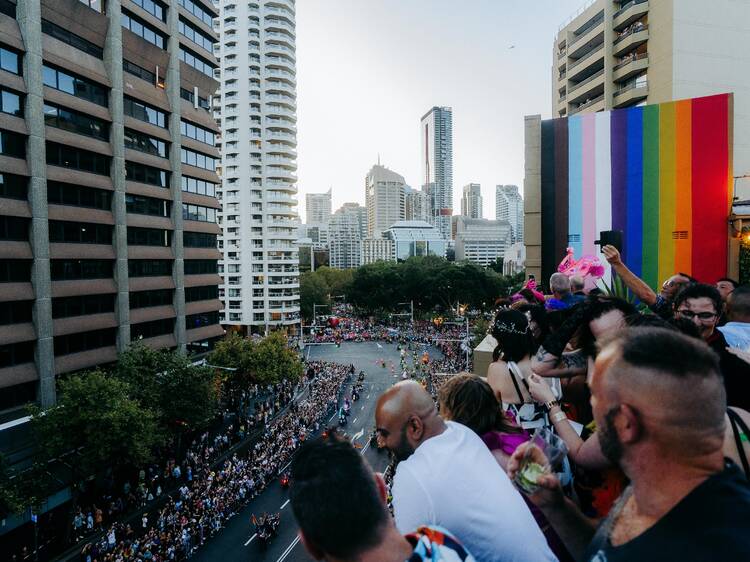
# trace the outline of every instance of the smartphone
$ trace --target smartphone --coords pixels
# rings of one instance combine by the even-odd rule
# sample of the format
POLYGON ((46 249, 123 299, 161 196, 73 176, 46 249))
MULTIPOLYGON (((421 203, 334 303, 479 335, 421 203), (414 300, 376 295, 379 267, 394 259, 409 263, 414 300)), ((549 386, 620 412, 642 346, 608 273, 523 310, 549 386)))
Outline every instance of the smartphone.
POLYGON ((530 274, 528 277, 529 280, 535 280, 535 276, 534 274, 530 274))
POLYGON ((601 231, 600 234, 599 240, 595 240, 595 244, 600 246, 611 245, 615 247, 619 252, 622 252, 623 240, 623 231, 619 230, 614 230, 610 231, 601 231))

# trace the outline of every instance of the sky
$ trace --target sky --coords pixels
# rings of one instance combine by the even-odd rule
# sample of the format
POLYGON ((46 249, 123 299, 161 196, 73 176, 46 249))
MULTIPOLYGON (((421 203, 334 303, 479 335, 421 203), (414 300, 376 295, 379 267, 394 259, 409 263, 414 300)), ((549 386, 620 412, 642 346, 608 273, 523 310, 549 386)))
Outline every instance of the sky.
POLYGON ((484 217, 494 219, 494 196, 496 184, 523 184, 523 115, 541 114, 544 119, 551 116, 551 72, 553 41, 559 27, 584 5, 584 0, 296 0, 297 53, 299 213, 304 222, 305 194, 332 190, 334 211, 347 201, 365 202, 365 176, 380 155, 380 163, 403 175, 408 185, 420 189, 420 118, 433 106, 453 107, 454 214, 459 214, 462 186, 472 182, 482 184, 484 217))

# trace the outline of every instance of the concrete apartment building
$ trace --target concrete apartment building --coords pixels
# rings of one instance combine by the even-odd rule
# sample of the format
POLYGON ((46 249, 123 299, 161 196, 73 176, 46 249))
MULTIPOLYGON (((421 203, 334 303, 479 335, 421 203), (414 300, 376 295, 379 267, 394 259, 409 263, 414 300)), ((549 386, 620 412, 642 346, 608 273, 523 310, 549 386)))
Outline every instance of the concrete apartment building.
POLYGON ((327 224, 332 215, 332 191, 330 188, 327 192, 321 193, 309 193, 305 195, 306 209, 306 224, 327 224))
POLYGON ((362 257, 361 258, 361 265, 365 265, 379 261, 393 261, 393 240, 380 238, 374 239, 369 238, 362 241, 361 248, 362 257))
POLYGON ((56 376, 114 362, 118 353, 136 339, 156 348, 204 351, 223 333, 219 320, 217 226, 216 172, 218 128, 209 111, 210 98, 215 90, 212 19, 216 13, 208 0, 86 0, 0 0, 0 311, 0 423, 23 415, 22 404, 35 401, 47 407, 56 401, 56 376))
POLYGON ((367 214, 367 238, 380 238, 383 232, 389 228, 392 224, 405 219, 405 180, 401 175, 377 163, 372 167, 365 179, 365 194, 367 214))
POLYGON ((412 220, 427 221, 429 217, 429 200, 426 193, 424 191, 405 186, 405 220, 412 220))
POLYGON ((360 267, 362 258, 362 241, 367 238, 367 209, 356 203, 346 203, 333 214, 329 226, 329 264, 331 268, 346 269, 360 267))
POLYGON ((222 182, 220 187, 223 209, 220 218, 222 227, 223 279, 220 296, 223 300, 222 323, 241 333, 266 333, 270 330, 282 329, 295 334, 299 326, 299 255, 297 245, 296 109, 295 0, 263 0, 248 3, 231 0, 219 0, 220 16, 214 23, 221 39, 217 54, 220 60, 220 91, 215 108, 222 130, 222 182))
POLYGON ((481 192, 481 185, 476 183, 471 183, 463 187, 463 192, 461 202, 461 215, 469 218, 478 219, 482 219, 482 208, 483 202, 481 192))
MULTIPOLYGON (((561 27, 554 42, 552 74, 552 116, 558 117, 643 104, 652 104, 729 92, 734 92, 734 176, 750 176, 750 71, 750 2, 733 0, 642 0, 622 1, 597 0, 586 4, 573 18, 561 27)), ((741 198, 750 197, 750 177, 738 177, 737 190, 741 198)))
POLYGON ((446 240, 451 239, 451 219, 453 209, 452 109, 448 107, 434 107, 421 118, 421 155, 422 189, 427 195, 429 203, 428 221, 435 226, 446 240))
POLYGON ((461 216, 456 220, 455 255, 456 261, 467 260, 482 266, 486 266, 505 256, 506 249, 512 244, 512 229, 509 221, 501 220, 473 219, 461 216))
POLYGON ((506 221, 511 225, 512 231, 512 242, 523 242, 524 238, 524 202, 522 196, 520 195, 518 186, 512 185, 496 185, 496 220, 501 221, 506 221))

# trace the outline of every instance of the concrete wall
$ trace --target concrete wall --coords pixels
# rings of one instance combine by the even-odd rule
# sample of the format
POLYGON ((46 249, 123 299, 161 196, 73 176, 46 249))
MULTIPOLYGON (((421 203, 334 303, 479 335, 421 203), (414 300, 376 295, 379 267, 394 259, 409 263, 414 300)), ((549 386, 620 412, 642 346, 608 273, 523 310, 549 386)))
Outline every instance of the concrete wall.
POLYGON ((524 209, 524 241, 526 248, 526 268, 527 274, 534 274, 537 279, 541 279, 541 115, 525 116, 525 146, 524 209))

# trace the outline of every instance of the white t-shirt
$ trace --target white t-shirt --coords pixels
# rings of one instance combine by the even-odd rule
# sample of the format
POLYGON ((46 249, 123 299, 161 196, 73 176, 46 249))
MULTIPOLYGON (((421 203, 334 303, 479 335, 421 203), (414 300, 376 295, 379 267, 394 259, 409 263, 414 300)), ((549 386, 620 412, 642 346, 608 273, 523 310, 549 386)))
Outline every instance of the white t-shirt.
POLYGON ((483 442, 473 431, 458 423, 447 422, 447 429, 441 434, 424 441, 409 458, 398 465, 392 487, 394 514, 397 527, 402 534, 411 533, 421 525, 441 526, 453 533, 476 559, 483 561, 521 562, 552 561, 556 560, 525 502, 483 442))

